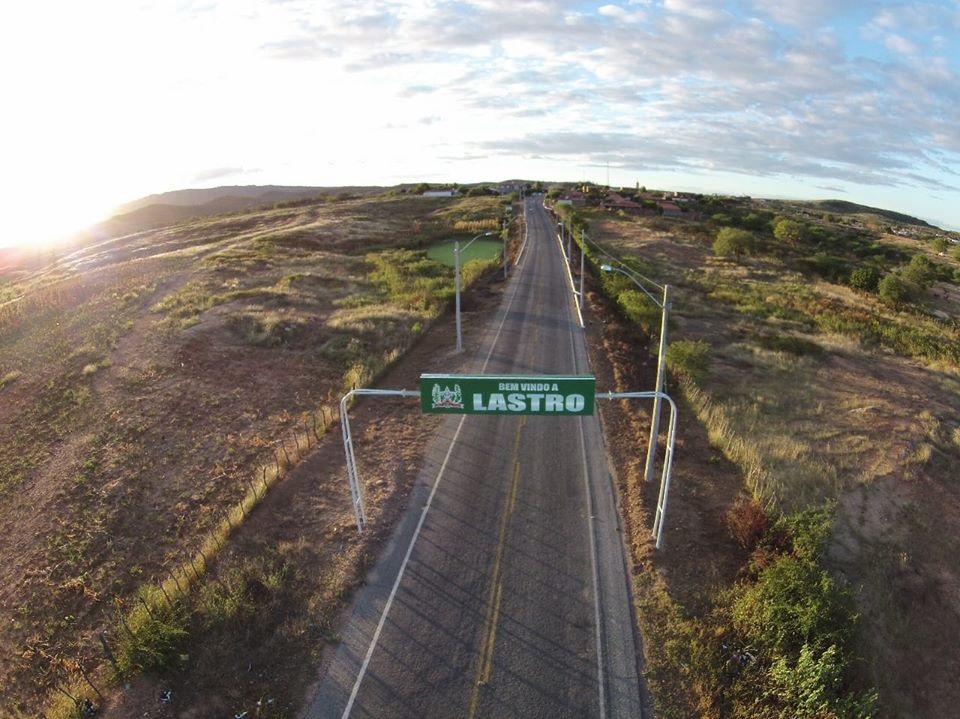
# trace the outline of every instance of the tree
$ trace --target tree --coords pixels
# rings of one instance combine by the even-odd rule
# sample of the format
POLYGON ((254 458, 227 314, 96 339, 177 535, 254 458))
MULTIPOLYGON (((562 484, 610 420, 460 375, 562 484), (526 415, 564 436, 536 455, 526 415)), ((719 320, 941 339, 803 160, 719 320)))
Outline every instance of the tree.
POLYGON ((716 239, 713 244, 713 250, 716 255, 722 257, 729 257, 734 256, 738 258, 753 251, 755 247, 755 236, 748 231, 731 227, 723 227, 718 231, 716 239))
POLYGON ((740 225, 750 230, 759 231, 765 228, 768 221, 769 215, 765 216, 755 212, 751 212, 742 218, 740 225))
POLYGON ((733 224, 734 222, 733 218, 729 214, 721 212, 713 213, 707 221, 710 224, 717 227, 728 226, 733 224))
POLYGON ((781 217, 774 221, 773 228, 773 234, 776 239, 790 244, 795 246, 800 244, 808 238, 809 231, 806 225, 791 219, 781 217))
POLYGON ((939 253, 945 253, 948 248, 949 244, 948 240, 943 237, 936 237, 932 242, 933 249, 939 253))

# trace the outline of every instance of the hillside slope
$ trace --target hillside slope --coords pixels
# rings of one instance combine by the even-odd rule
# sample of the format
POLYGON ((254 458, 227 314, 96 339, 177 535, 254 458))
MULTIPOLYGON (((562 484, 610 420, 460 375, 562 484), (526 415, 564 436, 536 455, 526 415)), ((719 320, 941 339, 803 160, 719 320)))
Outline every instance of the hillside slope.
MULTIPOLYGON (((122 669, 161 667, 179 654, 158 654, 135 614, 138 593, 174 592, 199 580, 195 577, 274 479, 292 467, 332 422, 343 387, 362 382, 402 351, 443 308, 452 291, 451 270, 425 260, 421 246, 456 234, 458 220, 499 223, 503 209, 496 198, 436 199, 376 197, 330 201, 209 218, 93 244, 58 257, 58 261, 0 288, 0 607, 11 620, 0 625, 0 715, 37 715, 42 705, 59 695, 56 686, 90 692, 79 671, 84 667, 101 688, 111 683, 99 636, 103 631, 122 669)), ((270 578, 294 560, 283 551, 260 563, 244 564, 244 577, 267 593, 289 587, 270 578)), ((336 482, 316 515, 328 523, 321 531, 349 526, 350 511, 336 482)), ((219 620, 205 614, 218 604, 208 597, 194 615, 197 629, 219 620)), ((315 600, 317 620, 336 611, 337 594, 315 600)), ((205 688, 211 698, 233 690, 227 684, 205 688)), ((192 598, 176 599, 175 612, 185 611, 192 598)))

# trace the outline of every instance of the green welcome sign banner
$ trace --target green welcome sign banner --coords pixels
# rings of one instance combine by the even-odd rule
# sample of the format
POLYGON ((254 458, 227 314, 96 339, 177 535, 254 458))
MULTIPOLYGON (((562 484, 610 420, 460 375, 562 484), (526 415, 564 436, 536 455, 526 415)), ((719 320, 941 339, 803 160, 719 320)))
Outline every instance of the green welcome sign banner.
POLYGON ((429 414, 549 415, 554 416, 592 415, 594 410, 595 380, 594 376, 503 376, 423 374, 420 379, 422 412, 429 414))

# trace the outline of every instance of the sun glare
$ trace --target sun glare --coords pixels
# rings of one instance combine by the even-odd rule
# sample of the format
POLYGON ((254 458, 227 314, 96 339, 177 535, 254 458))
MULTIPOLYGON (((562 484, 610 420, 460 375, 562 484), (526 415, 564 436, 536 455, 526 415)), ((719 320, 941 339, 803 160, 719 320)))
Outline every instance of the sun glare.
POLYGON ((4 232, 0 237, 0 247, 19 247, 25 250, 49 248, 70 240, 83 230, 108 216, 110 208, 108 204, 93 199, 86 201, 80 196, 52 201, 48 198, 37 198, 33 200, 21 201, 15 209, 6 215, 4 232))

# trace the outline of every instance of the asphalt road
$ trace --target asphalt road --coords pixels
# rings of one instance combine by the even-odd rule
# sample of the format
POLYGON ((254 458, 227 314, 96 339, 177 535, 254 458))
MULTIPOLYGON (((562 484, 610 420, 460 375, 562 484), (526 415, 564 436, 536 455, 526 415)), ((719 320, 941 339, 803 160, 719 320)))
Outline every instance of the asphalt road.
MULTIPOLYGON (((446 416, 432 445, 408 510, 381 560, 356 598, 349 624, 304 717, 470 717, 643 717, 629 586, 607 460, 597 417, 446 416)), ((475 355, 470 372, 490 374, 591 374, 554 224, 535 197, 526 201, 529 240, 500 308, 475 355)))

